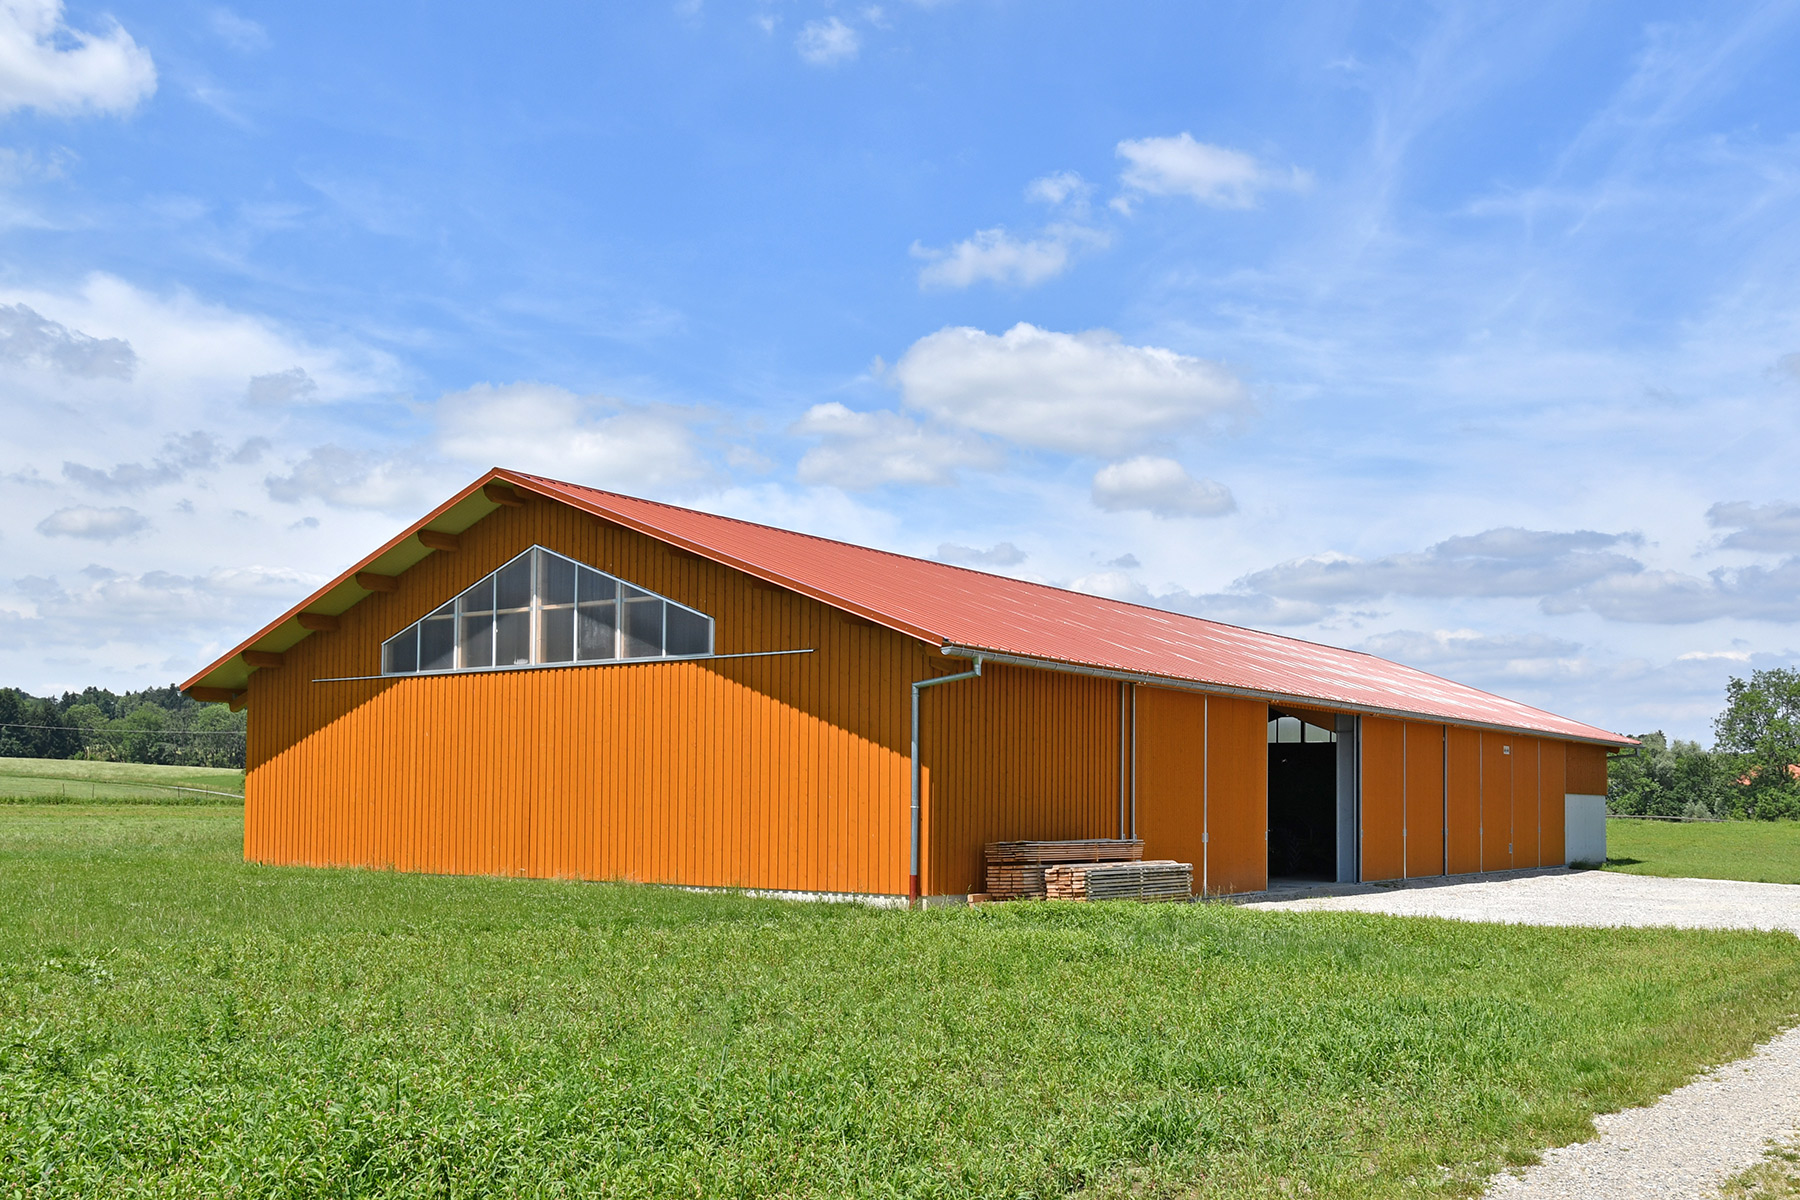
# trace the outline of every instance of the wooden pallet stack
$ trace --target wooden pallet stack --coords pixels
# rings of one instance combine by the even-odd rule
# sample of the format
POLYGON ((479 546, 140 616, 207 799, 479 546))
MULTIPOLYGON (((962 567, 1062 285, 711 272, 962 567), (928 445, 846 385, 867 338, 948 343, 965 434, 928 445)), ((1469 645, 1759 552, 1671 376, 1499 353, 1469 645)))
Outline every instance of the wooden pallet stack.
POLYGON ((987 871, 987 897, 994 901, 1046 897, 1045 870, 1050 866, 1073 863, 1109 863, 1129 862, 1142 859, 1143 843, 1139 840, 1089 839, 1085 840, 1042 842, 1022 841, 989 843, 986 847, 987 871))
POLYGON ((1158 901, 1186 901, 1191 897, 1193 865, 1167 859, 1117 863, 1078 863, 1049 866, 1045 871, 1046 898, 1079 901, 1121 900, 1158 901))

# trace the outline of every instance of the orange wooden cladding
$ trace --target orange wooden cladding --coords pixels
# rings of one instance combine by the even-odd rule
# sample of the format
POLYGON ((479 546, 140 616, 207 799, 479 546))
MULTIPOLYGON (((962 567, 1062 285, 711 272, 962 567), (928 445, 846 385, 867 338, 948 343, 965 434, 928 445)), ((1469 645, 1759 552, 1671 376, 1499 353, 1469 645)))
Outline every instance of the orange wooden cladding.
POLYGON ((1267 887, 1268 706, 1264 702, 1214 696, 1207 698, 1206 777, 1208 838, 1203 884, 1208 895, 1223 895, 1262 890, 1267 887))
POLYGON ((1481 870, 1482 831, 1481 826, 1481 733, 1475 730, 1449 725, 1446 731, 1447 840, 1450 874, 1474 873, 1481 870))
MULTIPOLYGON (((497 511, 462 535, 460 553, 433 555, 341 616, 339 631, 311 636, 286 653, 286 670, 253 674, 245 854, 254 861, 894 895, 906 892, 909 682, 966 668, 910 637, 844 617, 830 608, 553 503, 497 511), (378 673, 380 642, 535 542, 713 615, 719 654, 813 648, 810 655, 317 682, 378 673)), ((981 679, 927 691, 923 701, 927 894, 964 893, 981 888, 980 844, 1005 837, 1116 837, 1120 748, 1117 685, 1083 677, 988 665, 981 679)))
POLYGON ((1566 790, 1568 794, 1585 795, 1605 795, 1607 791, 1607 769, 1606 746, 1579 743, 1567 743, 1566 790))
POLYGON ((1563 865, 1566 859, 1565 844, 1565 808, 1567 743, 1542 738, 1539 743, 1540 751, 1539 765, 1540 865, 1549 866, 1563 865))
MULTIPOLYGON (((495 511, 460 535, 458 553, 434 553, 282 656, 283 667, 253 672, 244 853, 253 861, 899 896, 907 891, 909 683, 968 668, 923 642, 550 501, 495 511), (714 616, 719 655, 813 648, 814 654, 346 680, 379 674, 380 643, 535 542, 714 616)), ((983 889, 986 841, 1119 837, 1121 772, 1130 734, 1116 682, 989 663, 981 678, 930 689, 922 696, 924 893, 949 896, 983 889)), ((1562 861, 1562 784, 1604 792, 1605 749, 1450 727, 1446 764, 1440 725, 1363 717, 1363 876, 1369 880, 1438 873, 1446 844, 1452 872, 1562 861), (1505 849, 1527 823, 1533 838, 1515 855, 1505 849), (1529 746, 1531 770, 1514 767, 1529 746)), ((1223 895, 1267 886, 1267 707, 1263 702, 1138 686, 1135 780, 1138 828, 1147 856, 1195 863, 1195 886, 1223 895)))
POLYGON ((1362 787, 1361 878, 1366 881, 1398 879, 1404 874, 1404 723, 1383 718, 1363 717, 1362 723, 1362 787))
POLYGON ((1536 738, 1520 736, 1510 739, 1512 768, 1512 815, 1513 867, 1535 867, 1540 865, 1539 852, 1540 817, 1539 743, 1536 738))
POLYGON ((1408 878, 1445 874, 1444 810, 1445 806, 1444 750, 1445 731, 1442 725, 1408 722, 1405 726, 1405 873, 1408 878))
POLYGON ((1142 686, 1136 688, 1137 759, 1136 763, 1137 836, 1144 840, 1144 858, 1186 862, 1194 865, 1193 887, 1197 892, 1203 885, 1206 846, 1203 842, 1205 792, 1207 696, 1142 686))
POLYGON ((1516 735, 1483 731, 1481 735, 1481 816, 1480 871, 1509 870, 1512 865, 1512 759, 1509 748, 1516 735))

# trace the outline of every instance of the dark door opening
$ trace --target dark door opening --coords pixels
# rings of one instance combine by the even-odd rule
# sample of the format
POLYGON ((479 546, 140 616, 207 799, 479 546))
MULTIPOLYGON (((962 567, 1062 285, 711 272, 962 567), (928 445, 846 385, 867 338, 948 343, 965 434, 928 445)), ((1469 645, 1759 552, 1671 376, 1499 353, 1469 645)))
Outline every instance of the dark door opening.
POLYGON ((1279 881, 1335 881, 1338 876, 1338 738, 1334 729, 1312 724, 1303 718, 1271 708, 1268 739, 1268 873, 1271 887, 1279 881))

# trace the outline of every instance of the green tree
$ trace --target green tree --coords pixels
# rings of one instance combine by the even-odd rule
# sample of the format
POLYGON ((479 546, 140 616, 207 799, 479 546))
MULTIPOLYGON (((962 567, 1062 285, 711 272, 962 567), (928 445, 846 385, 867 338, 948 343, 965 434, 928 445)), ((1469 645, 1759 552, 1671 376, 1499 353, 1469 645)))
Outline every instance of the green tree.
POLYGON ((1735 815, 1765 819, 1800 818, 1800 711, 1800 669, 1775 668, 1755 671, 1748 680, 1734 677, 1727 686, 1727 708, 1714 720, 1715 748, 1729 757, 1733 771, 1731 805, 1735 815))
POLYGON ((1677 739, 1671 741, 1660 731, 1637 735, 1642 745, 1635 751, 1608 759, 1608 809, 1613 812, 1628 815, 1709 817, 1727 815, 1732 765, 1696 742, 1677 739))

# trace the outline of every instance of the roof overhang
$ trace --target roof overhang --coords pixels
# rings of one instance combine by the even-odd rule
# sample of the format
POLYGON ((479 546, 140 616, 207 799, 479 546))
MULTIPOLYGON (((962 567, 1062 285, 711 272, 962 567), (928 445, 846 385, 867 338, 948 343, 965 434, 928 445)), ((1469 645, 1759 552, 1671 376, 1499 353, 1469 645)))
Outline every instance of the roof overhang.
POLYGON ((254 668, 244 656, 283 653, 315 632, 301 622, 310 617, 337 617, 377 590, 358 581, 358 576, 393 578, 437 551, 420 538, 434 533, 457 536, 505 503, 488 494, 488 488, 502 473, 494 469, 475 481, 181 685, 183 693, 200 689, 208 700, 242 693, 254 668))
POLYGON ((282 654, 315 632, 302 623, 313 617, 337 617, 377 590, 358 581, 358 576, 395 577, 436 551, 420 539, 433 533, 458 535, 507 503, 505 494, 531 493, 566 505, 699 557, 722 564, 780 588, 801 594, 862 619, 938 646, 944 638, 868 608, 594 504, 577 493, 564 491, 534 477, 495 467, 181 685, 181 690, 200 699, 216 701, 241 696, 255 667, 249 660, 261 654, 282 654))

